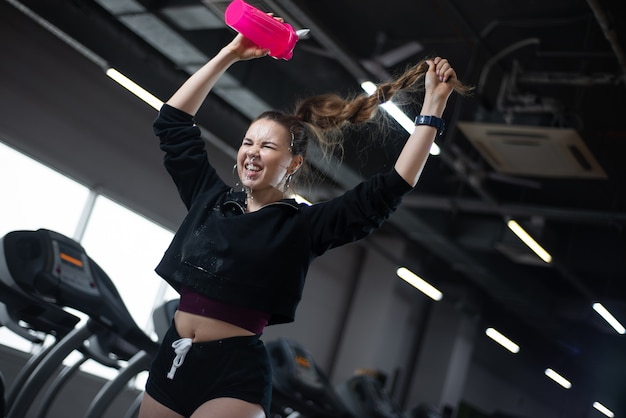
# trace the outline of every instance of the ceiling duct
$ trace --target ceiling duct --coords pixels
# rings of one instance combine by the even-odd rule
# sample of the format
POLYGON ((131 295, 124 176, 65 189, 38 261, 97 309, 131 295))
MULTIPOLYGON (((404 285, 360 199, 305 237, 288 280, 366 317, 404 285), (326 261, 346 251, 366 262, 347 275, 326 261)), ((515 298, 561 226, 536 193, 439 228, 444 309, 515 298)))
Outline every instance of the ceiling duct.
POLYGON ((190 5, 161 8, 161 13, 166 16, 171 21, 181 30, 221 29, 227 27, 223 20, 223 15, 219 15, 201 4, 190 5))
POLYGON ((223 18, 226 9, 229 4, 230 4, 231 0, 202 0, 202 3, 210 9, 218 16, 223 18))
POLYGON ((589 150, 576 130, 571 129, 463 122, 459 122, 458 126, 461 131, 496 171, 513 175, 562 178, 590 178, 605 179, 607 175, 589 150))
MULTIPOLYGON (((278 16, 282 18, 296 29, 296 30, 305 28, 298 20, 280 5, 272 0, 255 0, 252 5, 262 11, 271 12, 276 16, 278 16)), ((226 9, 233 0, 202 0, 203 4, 213 11, 217 17, 223 21, 226 9)))

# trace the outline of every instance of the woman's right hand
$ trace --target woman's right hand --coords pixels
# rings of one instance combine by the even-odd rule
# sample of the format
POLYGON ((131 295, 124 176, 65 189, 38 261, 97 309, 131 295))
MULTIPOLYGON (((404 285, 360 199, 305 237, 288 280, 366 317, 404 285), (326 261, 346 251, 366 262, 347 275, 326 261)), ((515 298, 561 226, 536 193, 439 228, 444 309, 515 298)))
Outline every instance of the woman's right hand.
MULTIPOLYGON (((226 48, 240 60, 248 60, 265 56, 269 53, 269 49, 265 49, 261 48, 251 41, 239 33, 237 35, 226 48)), ((284 18, 275 16, 271 12, 267 14, 283 24, 284 18)))
POLYGON ((225 48, 239 60, 248 60, 265 56, 268 54, 269 50, 261 48, 245 37, 241 34, 237 34, 236 36, 225 48))

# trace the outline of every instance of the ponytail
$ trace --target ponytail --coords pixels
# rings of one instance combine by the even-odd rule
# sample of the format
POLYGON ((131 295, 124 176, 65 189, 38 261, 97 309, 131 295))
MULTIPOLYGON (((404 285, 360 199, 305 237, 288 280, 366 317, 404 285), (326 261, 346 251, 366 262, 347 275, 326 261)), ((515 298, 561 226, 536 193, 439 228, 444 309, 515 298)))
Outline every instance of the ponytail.
MULTIPOLYGON (((369 95, 364 93, 352 97, 344 98, 336 94, 325 94, 308 97, 297 102, 293 112, 289 114, 272 111, 263 113, 259 118, 271 119, 283 124, 291 132, 293 142, 292 151, 295 155, 305 156, 308 141, 312 140, 317 142, 323 154, 327 158, 343 152, 343 130, 351 125, 355 125, 370 122, 376 115, 380 105, 391 100, 400 92, 419 92, 424 90, 424 79, 429 67, 427 58, 406 69, 398 78, 379 84, 373 94, 369 95)), ((463 84, 457 79, 453 78, 448 81, 452 86, 454 91, 462 95, 468 95, 472 88, 463 84)), ((417 94, 411 97, 416 98, 417 94)))

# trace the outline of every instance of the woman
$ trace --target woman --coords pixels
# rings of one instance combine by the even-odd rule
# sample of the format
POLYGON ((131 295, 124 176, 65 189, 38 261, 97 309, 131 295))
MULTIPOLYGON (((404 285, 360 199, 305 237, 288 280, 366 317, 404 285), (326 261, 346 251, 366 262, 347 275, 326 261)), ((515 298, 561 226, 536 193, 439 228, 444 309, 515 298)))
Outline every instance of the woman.
POLYGON ((459 83, 454 70, 446 60, 438 57, 420 64, 393 82, 380 85, 376 94, 346 101, 335 95, 311 97, 299 103, 294 113, 266 112, 252 122, 239 148, 236 167, 243 191, 236 191, 222 181, 208 161, 199 129, 192 119, 219 77, 235 62, 265 56, 267 52, 238 34, 228 45, 184 83, 162 108, 153 126, 165 155, 164 164, 175 182, 188 213, 156 271, 181 294, 179 308, 152 366, 140 412, 141 417, 180 417, 259 418, 268 416, 271 396, 271 371, 265 347, 259 338, 265 326, 293 321, 309 263, 327 250, 366 237, 396 209, 404 195, 416 185, 434 139, 448 98, 453 88, 463 94, 469 89, 459 83), (366 122, 373 118, 381 98, 391 99, 398 90, 421 84, 426 88, 421 114, 431 117, 420 123, 408 140, 391 171, 371 178, 336 199, 310 206, 300 205, 284 196, 292 177, 304 164, 307 141, 314 140, 323 148, 338 144, 330 140, 346 125, 366 122))

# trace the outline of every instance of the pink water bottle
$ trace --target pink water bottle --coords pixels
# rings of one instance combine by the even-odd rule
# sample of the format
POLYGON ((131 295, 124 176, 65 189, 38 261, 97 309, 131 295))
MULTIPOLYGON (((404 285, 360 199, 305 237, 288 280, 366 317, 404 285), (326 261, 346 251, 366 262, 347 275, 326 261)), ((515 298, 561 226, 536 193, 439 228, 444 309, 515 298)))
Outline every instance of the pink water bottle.
POLYGON ((275 58, 288 60, 292 58, 294 47, 299 38, 298 33, 294 30, 292 26, 286 23, 282 23, 260 10, 241 0, 235 0, 230 3, 225 12, 225 23, 234 29, 263 49, 269 49, 269 55, 275 58))

